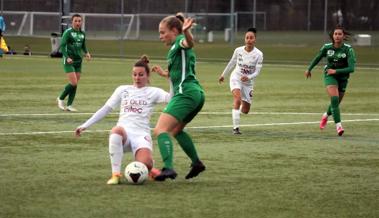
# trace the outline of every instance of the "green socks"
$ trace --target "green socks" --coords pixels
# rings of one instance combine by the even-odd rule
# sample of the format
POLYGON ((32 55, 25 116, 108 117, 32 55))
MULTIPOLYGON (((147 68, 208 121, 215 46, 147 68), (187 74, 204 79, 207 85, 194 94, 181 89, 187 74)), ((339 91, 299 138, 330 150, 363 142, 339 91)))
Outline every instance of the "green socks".
POLYGON ((182 131, 175 136, 175 137, 183 150, 191 160, 193 162, 191 163, 195 163, 199 160, 196 149, 191 138, 186 132, 182 131))
POLYGON ((60 100, 64 100, 67 96, 68 95, 70 94, 74 87, 75 86, 72 86, 69 82, 65 87, 63 91, 59 97, 60 100))
MULTIPOLYGON (((158 144, 161 156, 164 163, 164 167, 167 168, 172 169, 173 167, 173 144, 169 134, 167 133, 162 133, 157 137, 158 141, 158 144)), ((196 163, 199 159, 195 147, 191 138, 186 132, 182 131, 175 136, 175 137, 181 147, 186 154, 191 159, 192 163, 196 163)))
POLYGON ((72 105, 76 94, 77 86, 74 86, 68 96, 67 106, 68 106, 72 105))
POLYGON ((332 115, 332 110, 331 112, 332 108, 331 110, 331 105, 329 105, 326 113, 327 113, 328 116, 332 115))
POLYGON ((173 144, 169 134, 167 133, 162 133, 157 137, 158 141, 158 144, 161 156, 164 163, 164 168, 172 169, 173 167, 173 144))
POLYGON ((68 97, 69 95, 67 104, 68 106, 72 105, 73 102, 76 94, 77 86, 73 86, 72 84, 68 83, 65 87, 63 91, 59 97, 60 100, 64 100, 67 96, 68 94, 68 97))
POLYGON ((339 103, 339 97, 337 96, 332 96, 331 99, 331 110, 333 117, 335 123, 337 123, 341 122, 340 114, 339 103))

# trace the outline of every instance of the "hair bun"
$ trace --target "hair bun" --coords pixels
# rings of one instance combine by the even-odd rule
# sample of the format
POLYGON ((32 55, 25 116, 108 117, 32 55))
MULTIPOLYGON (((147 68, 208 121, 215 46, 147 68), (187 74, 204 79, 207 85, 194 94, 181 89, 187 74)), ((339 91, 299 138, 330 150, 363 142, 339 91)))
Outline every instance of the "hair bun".
POLYGON ((256 34, 257 33, 257 29, 253 27, 251 28, 250 28, 246 31, 248 32, 252 32, 256 34))
POLYGON ((149 59, 147 55, 142 55, 140 59, 140 61, 141 61, 147 64, 149 63, 149 59))
POLYGON ((177 18, 182 22, 184 22, 184 18, 185 18, 184 14, 181 12, 177 12, 179 13, 176 13, 175 17, 177 18))

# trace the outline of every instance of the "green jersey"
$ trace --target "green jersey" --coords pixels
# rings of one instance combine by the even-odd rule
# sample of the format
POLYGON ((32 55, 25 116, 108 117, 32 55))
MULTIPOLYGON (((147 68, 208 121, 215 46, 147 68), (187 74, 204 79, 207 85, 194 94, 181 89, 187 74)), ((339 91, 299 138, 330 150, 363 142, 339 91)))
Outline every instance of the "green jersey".
POLYGON ((68 57, 74 60, 82 60, 82 52, 83 50, 86 54, 88 51, 85 42, 85 34, 84 32, 80 30, 76 30, 72 28, 68 28, 63 34, 60 47, 64 58, 68 58, 68 57))
POLYGON ((350 45, 343 43, 341 47, 335 48, 332 43, 328 43, 323 45, 319 52, 313 60, 308 68, 308 71, 311 71, 319 62, 323 57, 326 57, 327 63, 324 69, 325 73, 327 69, 335 69, 337 76, 349 76, 349 74, 354 72, 356 60, 355 54, 353 49, 350 45))
POLYGON ((182 43, 185 38, 183 34, 179 34, 176 38, 175 42, 172 45, 167 56, 169 76, 173 84, 174 94, 182 93, 186 91, 194 90, 198 90, 202 91, 203 90, 195 76, 196 72, 195 71, 196 56, 191 48, 183 48, 182 43))

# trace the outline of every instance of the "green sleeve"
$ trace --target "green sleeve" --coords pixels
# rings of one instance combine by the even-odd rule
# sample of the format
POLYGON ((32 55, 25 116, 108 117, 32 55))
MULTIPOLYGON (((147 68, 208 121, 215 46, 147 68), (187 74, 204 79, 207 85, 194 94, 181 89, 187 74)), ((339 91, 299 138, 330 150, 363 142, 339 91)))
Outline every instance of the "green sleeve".
POLYGON ((318 53, 314 59, 313 59, 308 68, 308 71, 311 72, 311 71, 320 61, 324 56, 325 58, 325 46, 323 46, 318 53))
POLYGON ((61 37, 60 49, 63 56, 63 57, 68 58, 67 46, 69 35, 69 33, 68 35, 66 30, 63 34, 62 39, 61 37))
POLYGON ((355 53, 353 49, 354 48, 349 48, 348 52, 347 56, 348 54, 348 66, 346 68, 336 69, 336 73, 339 74, 344 74, 353 73, 355 69, 355 65, 356 61, 355 53))

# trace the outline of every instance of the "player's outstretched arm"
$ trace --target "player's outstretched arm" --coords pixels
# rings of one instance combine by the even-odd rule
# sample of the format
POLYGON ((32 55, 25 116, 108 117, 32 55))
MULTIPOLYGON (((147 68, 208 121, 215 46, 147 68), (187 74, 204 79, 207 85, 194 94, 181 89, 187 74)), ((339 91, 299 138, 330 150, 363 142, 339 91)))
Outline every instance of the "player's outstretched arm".
POLYGON ((75 134, 78 138, 84 130, 85 131, 88 128, 102 119, 108 114, 112 111, 112 107, 108 106, 109 105, 105 105, 101 108, 95 113, 84 123, 75 129, 75 134))
POLYGON ((186 48, 192 48, 194 45, 194 41, 193 36, 190 30, 194 22, 195 21, 191 18, 186 18, 184 21, 182 29, 183 33, 185 37, 185 40, 183 42, 183 46, 186 48))
POLYGON ((156 73, 161 76, 167 78, 169 77, 169 72, 167 70, 163 70, 159 65, 155 65, 154 67, 153 65, 152 72, 156 73))

